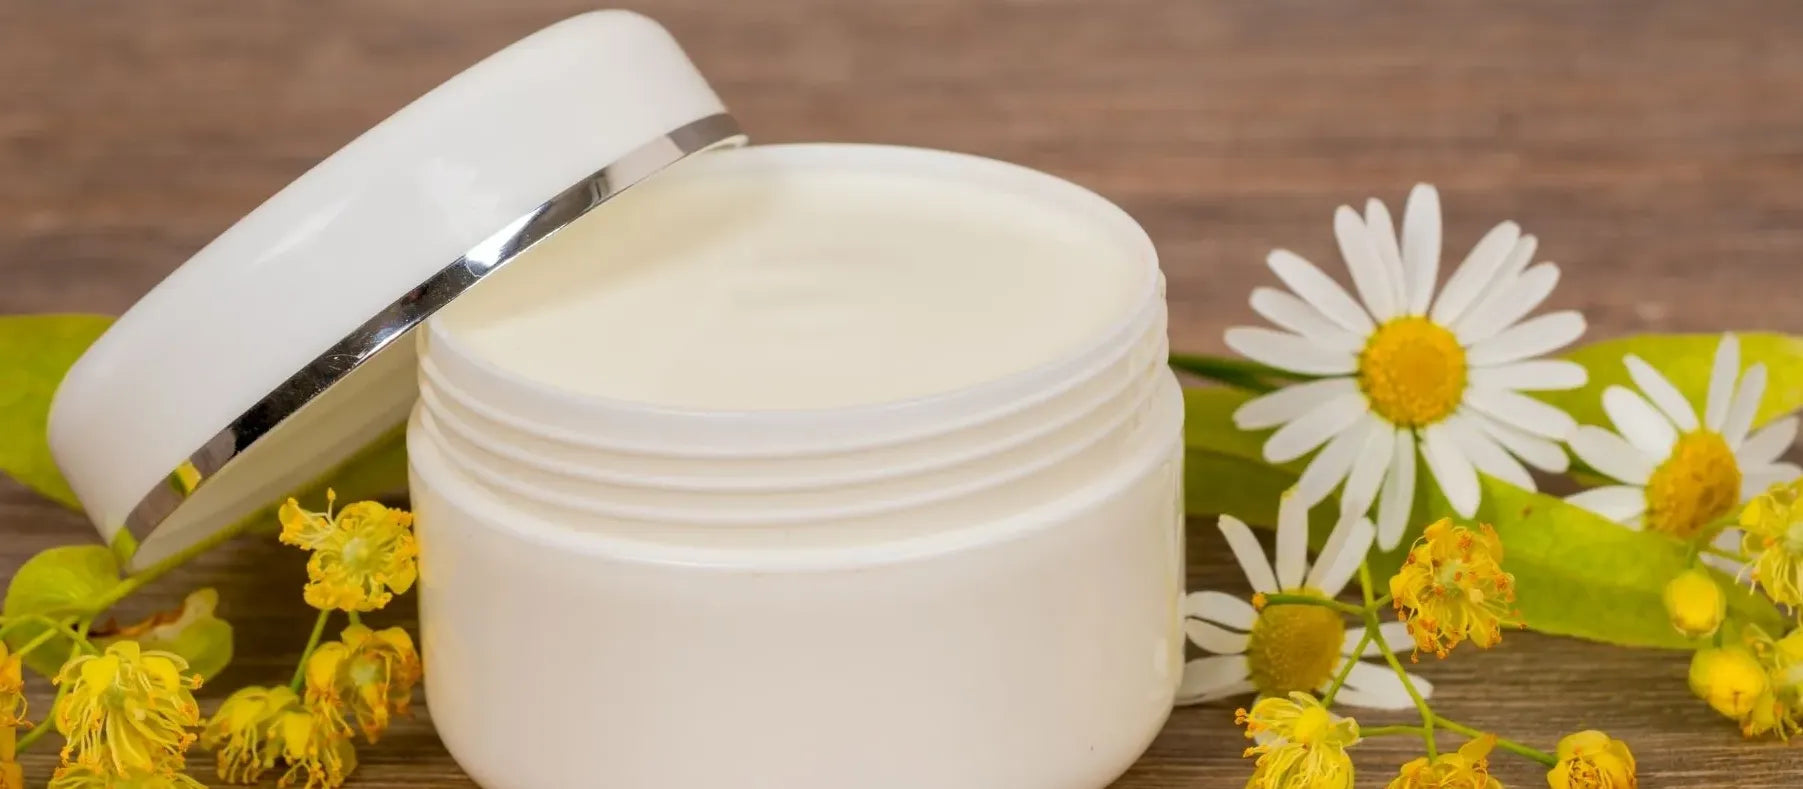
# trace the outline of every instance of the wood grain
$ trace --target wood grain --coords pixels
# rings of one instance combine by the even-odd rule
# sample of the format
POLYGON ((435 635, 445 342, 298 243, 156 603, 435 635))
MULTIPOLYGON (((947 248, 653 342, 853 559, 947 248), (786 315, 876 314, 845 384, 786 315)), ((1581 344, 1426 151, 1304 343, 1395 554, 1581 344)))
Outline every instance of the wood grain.
MULTIPOLYGON (((1803 329, 1803 46, 1803 5, 1774 0, 1483 3, 1140 0, 651 0, 628 3, 672 27, 756 139, 889 141, 969 151, 1035 166, 1088 185, 1130 209, 1158 242, 1170 280, 1175 344, 1215 352, 1224 326, 1250 319, 1246 291, 1269 280, 1259 260, 1276 245, 1331 261, 1330 211, 1373 194, 1398 202, 1413 181, 1438 182, 1447 205, 1449 256, 1501 218, 1519 219, 1566 272, 1554 305, 1584 309, 1598 337, 1645 330, 1803 329)), ((0 0, 0 312, 119 311, 230 222, 368 125, 476 59, 538 27, 589 7, 577 2, 448 0, 151 0, 0 0)), ((1594 725, 1629 739, 1649 786, 1789 787, 1803 757, 1784 746, 1748 746, 1685 691, 1683 655, 1627 651, 1522 634, 1495 650, 1422 665, 1444 714, 1549 747, 1560 734, 1594 725)), ((214 689, 281 677, 295 657, 310 617, 298 601, 299 561, 280 547, 248 539, 204 559, 135 604, 168 604, 193 585, 218 585, 239 631, 239 659, 214 689)), ((1227 706, 1182 710, 1118 789, 1241 786, 1247 771, 1227 706)), ((429 711, 366 753, 354 786, 467 786, 429 728, 429 711)), ((47 545, 91 539, 84 521, 8 485, 0 488, 0 572, 47 545)), ((1210 528, 1194 524, 1193 586, 1242 589, 1210 528)), ((1408 742, 1374 741, 1358 751, 1368 787, 1411 753, 1408 742)), ((1513 786, 1541 783, 1534 766, 1503 758, 1499 774, 1513 786)), ((41 778, 49 756, 27 762, 41 778)))

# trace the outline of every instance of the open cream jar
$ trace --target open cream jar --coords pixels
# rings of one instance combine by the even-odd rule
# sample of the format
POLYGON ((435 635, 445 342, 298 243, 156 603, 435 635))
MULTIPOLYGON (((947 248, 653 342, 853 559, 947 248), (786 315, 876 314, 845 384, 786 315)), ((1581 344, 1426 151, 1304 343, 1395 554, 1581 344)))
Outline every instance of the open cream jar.
POLYGON ((480 784, 501 789, 587 786, 656 789, 1100 789, 1136 760, 1165 719, 1182 669, 1181 395, 1167 366, 1162 280, 1151 243, 1131 218, 1098 196, 1044 173, 955 153, 850 144, 737 148, 712 96, 665 34, 642 17, 611 12, 581 16, 517 44, 410 107, 335 156, 228 232, 138 305, 71 374, 52 422, 59 458, 105 534, 142 538, 140 556, 167 553, 356 451, 403 411, 421 557, 421 621, 429 714, 453 755, 480 784), (145 425, 113 411, 97 392, 154 361, 230 382, 179 418, 145 425), (601 69, 654 109, 624 133, 620 117, 532 91, 601 69), (234 287, 281 288, 290 324, 273 326, 216 299, 234 287), (240 333, 208 336, 215 357, 143 359, 164 341, 210 318, 240 333), (411 210, 423 220, 401 226, 355 221, 334 186, 371 210, 411 210), (89 425, 111 425, 147 449, 100 469, 108 437, 89 425), (333 278, 361 267, 424 283, 406 292, 333 278), (175 461, 202 477, 190 494, 154 485, 175 461), (575 184, 527 213, 545 183, 575 184), (435 149, 445 135, 476 134, 450 155, 435 149), (605 146, 564 114, 619 137, 605 146), (393 256, 357 255, 373 239, 393 256))

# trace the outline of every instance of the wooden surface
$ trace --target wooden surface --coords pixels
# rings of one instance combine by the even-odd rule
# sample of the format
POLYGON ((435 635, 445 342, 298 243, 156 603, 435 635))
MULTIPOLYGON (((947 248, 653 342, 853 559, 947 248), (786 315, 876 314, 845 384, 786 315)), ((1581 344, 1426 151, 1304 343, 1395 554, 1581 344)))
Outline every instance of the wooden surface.
MULTIPOLYGON (((756 139, 894 142, 963 150, 1031 165, 1084 183, 1127 207, 1158 241, 1169 277, 1177 347, 1218 352, 1223 327, 1250 319, 1248 288, 1270 280, 1259 261, 1278 244, 1330 262, 1332 208, 1376 194, 1397 205, 1413 181, 1439 183, 1448 212, 1447 255, 1455 258, 1494 221, 1519 219, 1566 272, 1554 304, 1586 310, 1594 338, 1647 329, 1803 328, 1803 5, 1787 2, 1376 2, 1148 0, 666 0, 630 3, 672 27, 756 139)), ((458 0, 136 1, 0 0, 0 313, 61 310, 118 312, 230 222, 371 123, 483 55, 540 26, 587 7, 580 3, 458 0)), ((1441 712, 1548 748, 1561 733, 1594 725, 1630 740, 1649 786, 1785 787, 1803 764, 1803 750, 1747 745, 1684 689, 1685 658, 1520 635, 1493 651, 1420 666, 1438 685, 1441 712)), ((245 540, 199 562, 134 604, 168 603, 193 585, 218 585, 239 635, 239 659, 214 689, 284 677, 307 631, 298 556, 271 544, 245 540)), ((1118 789, 1240 786, 1248 771, 1227 705, 1182 710, 1118 789)), ((429 712, 365 752, 354 786, 467 786, 430 731, 429 712)), ((0 485, 0 574, 47 545, 92 539, 82 518, 0 485)), ((1193 525, 1192 586, 1243 589, 1211 528, 1193 525)), ((1361 746, 1362 787, 1412 754, 1406 740, 1361 746)), ((1502 758, 1497 772, 1513 786, 1540 785, 1538 769, 1502 758)), ((27 763, 41 779, 48 762, 39 755, 27 763)))

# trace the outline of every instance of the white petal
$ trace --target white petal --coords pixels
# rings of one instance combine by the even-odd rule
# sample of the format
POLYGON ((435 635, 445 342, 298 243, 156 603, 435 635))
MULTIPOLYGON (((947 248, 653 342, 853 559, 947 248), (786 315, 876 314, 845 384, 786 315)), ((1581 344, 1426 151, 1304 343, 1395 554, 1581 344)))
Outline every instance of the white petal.
POLYGON ((1742 465, 1771 463, 1790 449, 1797 435, 1799 422, 1798 417, 1790 416, 1773 422, 1755 432, 1741 447, 1735 454, 1742 465))
POLYGON ((1378 544, 1384 550, 1391 550, 1397 546, 1412 514, 1416 481, 1416 449, 1414 435, 1402 432, 1395 443, 1389 472, 1380 498, 1378 528, 1378 544))
POLYGON ((1247 693, 1252 691, 1246 659, 1243 655, 1205 657, 1187 662, 1177 694, 1177 704, 1194 704, 1247 693))
POLYGON ((1767 369, 1763 364, 1757 363, 1747 369, 1742 377, 1725 419, 1721 432, 1722 437, 1729 447, 1737 449, 1745 442, 1767 384, 1767 369))
POLYGON ((1613 485, 1587 490, 1566 498, 1567 502, 1613 521, 1624 521, 1642 514, 1646 509, 1645 489, 1640 487, 1628 485, 1613 485))
POLYGON ((1375 526, 1365 517, 1349 518, 1342 517, 1341 523, 1335 527, 1336 537, 1343 531, 1344 535, 1331 553, 1325 551, 1318 559, 1307 581, 1308 585, 1331 597, 1336 596, 1342 591, 1365 558, 1375 537, 1375 526))
POLYGON ((1271 568, 1256 537, 1245 523, 1230 515, 1221 515, 1218 521, 1218 528, 1226 539, 1232 552, 1254 590, 1268 594, 1278 592, 1279 588, 1271 568))
POLYGON ((1278 514, 1277 537, 1275 555, 1275 574, 1280 590, 1294 590, 1299 587, 1307 567, 1307 546, 1309 534, 1309 505, 1299 501, 1292 491, 1280 495, 1278 514))
POLYGON ((1581 314, 1574 311, 1560 311, 1542 315, 1521 323, 1473 345, 1467 352, 1467 362, 1474 366, 1492 366, 1534 357, 1562 348, 1579 338, 1585 332, 1586 324, 1581 314))
POLYGON ((1310 460, 1292 491, 1301 505, 1312 506, 1321 501, 1346 478, 1366 443, 1368 434, 1374 429, 1389 429, 1375 414, 1366 413, 1357 423, 1335 435, 1317 455, 1310 460))
POLYGON ((1585 368, 1580 364, 1566 360, 1554 359, 1535 359, 1487 367, 1472 368, 1469 373, 1471 383, 1485 387, 1521 391, 1550 391, 1571 389, 1584 385, 1588 377, 1585 368))
POLYGON ((1362 218, 1350 206, 1341 206, 1335 211, 1334 224, 1336 240, 1360 297, 1375 320, 1381 323, 1399 314, 1402 306, 1395 298, 1395 285, 1388 277, 1375 247, 1368 238, 1362 218))
POLYGON ((1353 373, 1357 367, 1356 353, 1348 350, 1327 348, 1316 344, 1301 336, 1275 330, 1252 327, 1236 327, 1226 330, 1225 343, 1241 355, 1275 368, 1310 375, 1335 375, 1353 373))
MULTIPOLYGON (((1729 557, 1703 553, 1699 558, 1708 565, 1739 580, 1744 580, 1747 567, 1745 563, 1729 557)), ((1711 542, 1712 546, 1719 550, 1738 555, 1740 554, 1743 532, 1737 528, 1728 528, 1721 531, 1711 542)))
POLYGON ((1604 391, 1601 399, 1605 411, 1621 436, 1650 457, 1667 457, 1678 437, 1677 430, 1665 416, 1639 395, 1625 387, 1611 386, 1604 391))
POLYGON ((1574 419, 1556 407, 1510 390, 1474 387, 1468 387, 1464 397, 1466 405, 1495 419, 1500 422, 1528 433, 1560 441, 1564 440, 1577 425, 1574 419))
POLYGON ((1739 346, 1737 337, 1731 333, 1723 335, 1714 356, 1705 410, 1704 426, 1719 432, 1726 419, 1733 391, 1734 380, 1739 370, 1739 346))
POLYGON ((1362 395, 1354 393, 1338 396, 1310 412, 1288 423, 1274 433, 1266 443, 1263 450, 1266 460, 1273 463, 1289 462, 1316 448, 1333 436, 1355 424, 1369 409, 1362 395))
POLYGON ((1341 500, 1341 512, 1350 515, 1363 515, 1368 513, 1377 499, 1382 481, 1393 457, 1393 445, 1397 438, 1398 429, 1386 424, 1379 424, 1368 434, 1348 476, 1341 500))
MULTIPOLYGON (((1414 703, 1398 676, 1387 667, 1361 661, 1353 665, 1347 679, 1346 689, 1335 699, 1348 705, 1387 710, 1405 710, 1414 708, 1414 703)), ((1424 699, 1430 696, 1433 688, 1429 682, 1411 674, 1410 682, 1424 699)))
POLYGON ((1566 473, 1569 469, 1569 457, 1564 449, 1557 443, 1540 437, 1531 435, 1502 423, 1478 411, 1472 410, 1467 412, 1475 425, 1509 452, 1535 468, 1552 473, 1566 473))
POLYGON ((1364 346, 1363 340, 1330 320, 1318 310, 1287 291, 1271 288, 1254 288, 1250 301, 1254 310, 1274 324, 1295 333, 1325 349, 1357 352, 1364 346))
POLYGON ((1633 382, 1671 421, 1682 432, 1687 433, 1697 430, 1700 426, 1696 410, 1666 377, 1638 356, 1630 354, 1624 357, 1624 363, 1633 382))
POLYGON ((1217 591, 1204 590, 1189 593, 1184 600, 1185 615, 1244 630, 1251 630, 1258 614, 1250 603, 1235 596, 1217 591))
POLYGON ((1506 221, 1497 225, 1480 240, 1448 280, 1429 314, 1433 321, 1443 326, 1452 326, 1480 296, 1506 262, 1520 237, 1520 227, 1513 222, 1506 221))
POLYGON ((1376 328, 1369 316, 1341 287, 1318 268, 1293 252, 1280 249, 1272 251, 1267 257, 1267 264, 1278 277, 1296 294, 1337 324, 1358 336, 1367 336, 1376 328))
POLYGON ((1409 302, 1407 276, 1404 266, 1393 220, 1382 200, 1371 198, 1367 202, 1364 217, 1368 235, 1382 262, 1387 277, 1392 281, 1396 303, 1405 311, 1409 302))
MULTIPOLYGON (((1381 651, 1375 640, 1367 641, 1363 651, 1358 655, 1353 655, 1352 651, 1365 636, 1366 626, 1357 626, 1349 629, 1343 640, 1342 655, 1356 657, 1375 657, 1381 655, 1381 651)), ((1408 632, 1406 622, 1385 622, 1380 625, 1380 632, 1388 645, 1393 649, 1400 645, 1412 643, 1411 637, 1408 632)))
MULTIPOLYGON (((1461 344, 1468 345, 1490 338, 1515 323, 1540 306, 1556 286, 1559 279, 1559 268, 1553 263, 1541 263, 1505 283, 1499 282, 1481 302, 1470 309, 1453 328, 1461 344)), ((1533 237, 1529 236, 1523 239, 1524 244, 1533 237)))
POLYGON ((1329 378, 1292 385, 1247 402, 1235 411, 1233 418, 1236 426, 1243 430, 1259 430, 1277 426, 1293 420, 1342 395, 1357 395, 1359 390, 1355 378, 1329 378))
POLYGON ((1747 470, 1743 478, 1741 497, 1744 502, 1764 492, 1773 485, 1794 480, 1803 475, 1803 468, 1793 463, 1777 463, 1747 470))
POLYGON ((1531 475, 1519 462, 1473 424, 1471 419, 1460 414, 1454 414, 1446 419, 1443 423, 1447 429, 1476 470, 1529 491, 1537 490, 1531 475))
POLYGON ((1429 425, 1422 433, 1423 441, 1421 447, 1423 458, 1448 501, 1461 517, 1469 518, 1474 514, 1482 496, 1475 469, 1443 424, 1429 425))
POLYGON ((1600 427, 1585 425, 1579 427, 1569 439, 1569 445, 1578 458, 1595 470, 1623 482, 1636 485, 1645 485, 1660 458, 1651 458, 1615 434, 1600 427))
POLYGON ((1402 253, 1405 272, 1408 278, 1409 313, 1419 315, 1426 313, 1435 289, 1441 253, 1442 229, 1441 209, 1437 190, 1429 184, 1418 184, 1412 190, 1407 200, 1402 231, 1402 253))
POLYGON ((1184 623, 1185 632, 1192 643, 1207 652, 1219 655, 1236 655, 1245 653, 1251 636, 1247 633, 1230 631, 1217 625, 1197 619, 1187 619, 1184 623))

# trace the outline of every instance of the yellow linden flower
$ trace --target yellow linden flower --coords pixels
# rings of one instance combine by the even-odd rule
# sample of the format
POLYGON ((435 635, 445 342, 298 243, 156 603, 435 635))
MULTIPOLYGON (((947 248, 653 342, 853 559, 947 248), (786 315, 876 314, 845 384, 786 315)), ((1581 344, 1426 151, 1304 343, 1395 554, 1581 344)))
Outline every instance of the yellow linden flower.
POLYGON ((25 789, 22 767, 17 763, 10 760, 0 764, 0 789, 25 789))
POLYGON ((1556 755, 1559 761, 1547 774, 1549 789, 1634 789, 1638 786, 1635 759, 1625 743, 1597 730, 1588 730, 1566 736, 1557 744, 1556 755))
POLYGON ((1504 549, 1494 530, 1488 524, 1474 530, 1443 519, 1427 527, 1422 537, 1411 548, 1400 571, 1389 582, 1398 617, 1405 623, 1418 651, 1428 651, 1442 657, 1467 638, 1483 649, 1500 642, 1503 620, 1513 616, 1514 577, 1500 568, 1504 549))
POLYGON ((11 654, 4 642, 0 642, 0 728, 11 729, 29 725, 25 718, 27 710, 27 701, 24 694, 24 687, 21 655, 11 654))
POLYGON ((1346 749, 1359 741, 1359 725, 1350 718, 1336 720, 1313 696, 1296 691, 1287 698, 1269 697, 1258 700, 1249 712, 1243 709, 1236 711, 1236 721, 1246 727, 1245 737, 1252 738, 1267 735, 1262 743, 1244 751, 1246 757, 1258 756, 1254 771, 1246 789, 1350 789, 1353 785, 1353 766, 1346 749))
POLYGON ((233 783, 254 784, 274 763, 280 752, 279 744, 271 738, 269 730, 273 722, 284 712, 301 704, 298 695, 286 687, 267 688, 252 686, 240 690, 231 695, 208 722, 201 736, 201 745, 215 751, 217 773, 221 780, 233 783))
POLYGON ((357 763, 355 750, 349 739, 349 730, 343 727, 335 712, 311 704, 285 710, 270 727, 270 736, 279 748, 281 756, 290 766, 277 783, 278 788, 295 785, 308 789, 332 789, 342 785, 357 763))
POLYGON ((309 582, 304 591, 305 601, 317 608, 364 612, 383 608, 395 593, 405 593, 416 580, 418 551, 412 530, 412 514, 369 501, 351 504, 334 514, 330 506, 335 497, 329 493, 326 513, 306 512, 292 498, 279 509, 278 517, 283 526, 280 538, 284 543, 313 551, 308 563, 309 582))
POLYGON ((419 656, 409 635, 401 627, 376 631, 358 624, 344 629, 340 641, 321 645, 310 658, 307 673, 310 696, 329 699, 349 707, 366 738, 373 744, 387 727, 391 716, 408 714, 414 686, 419 682, 422 673, 419 656))
POLYGON ((1752 580, 1774 601, 1794 608, 1803 609, 1803 508, 1798 505, 1803 493, 1803 478, 1791 482, 1774 485, 1761 495, 1756 497, 1741 511, 1740 524, 1743 530, 1741 551, 1752 558, 1749 567, 1752 580))
POLYGON ((49 789, 205 789, 205 785, 184 773, 169 771, 137 771, 121 774, 110 772, 99 765, 83 764, 71 764, 58 769, 48 785, 49 789))
POLYGON ((54 681, 67 687, 51 712, 57 730, 68 740, 61 753, 65 766, 72 764, 95 767, 117 776, 179 771, 185 763, 184 753, 196 738, 189 729, 200 725, 199 710, 191 691, 201 683, 198 675, 183 675, 188 663, 175 653, 141 650, 136 642, 124 641, 109 645, 103 655, 80 655, 66 663, 54 681))
POLYGON ((1717 631, 1726 617, 1726 597, 1710 573, 1698 568, 1692 568, 1676 576, 1666 585, 1663 595, 1664 604, 1673 627, 1682 634, 1693 639, 1709 637, 1717 631))
MULTIPOLYGON (((1772 733, 1784 740, 1800 729, 1793 704, 1787 704, 1773 683, 1773 673, 1784 668, 1777 664, 1776 651, 1770 648, 1770 639, 1750 625, 1746 639, 1750 647, 1736 644, 1699 650, 1693 657, 1689 673, 1691 690, 1718 712, 1739 724, 1743 735, 1750 738, 1772 733), (1762 662, 1759 651, 1766 651, 1766 662, 1762 662)), ((1794 689, 1786 695, 1795 696, 1794 689)))
POLYGON ((1422 757, 1403 765, 1398 776, 1388 784, 1388 789, 1501 789, 1502 784, 1488 773, 1488 756, 1495 743, 1495 737, 1488 735, 1467 742, 1454 753, 1443 754, 1432 760, 1422 757))

